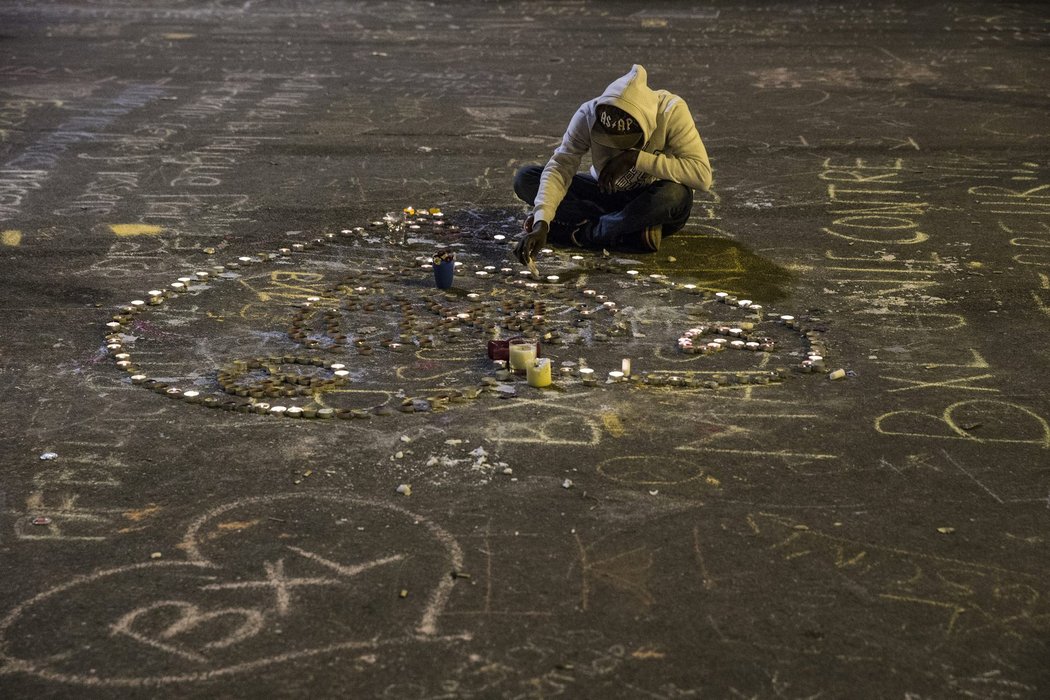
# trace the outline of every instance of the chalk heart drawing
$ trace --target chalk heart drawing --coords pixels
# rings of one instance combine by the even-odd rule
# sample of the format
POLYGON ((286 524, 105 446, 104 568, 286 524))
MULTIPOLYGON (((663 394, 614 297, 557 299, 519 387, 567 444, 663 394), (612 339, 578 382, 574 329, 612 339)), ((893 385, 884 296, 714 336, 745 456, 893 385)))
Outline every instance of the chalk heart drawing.
POLYGON ((434 644, 454 644, 470 638, 467 634, 439 634, 439 621, 456 581, 451 572, 462 568, 463 552, 452 536, 436 524, 397 506, 328 492, 310 492, 240 499, 209 511, 190 524, 181 544, 186 561, 159 560, 98 571, 57 584, 13 608, 0 621, 0 675, 25 673, 50 681, 86 686, 136 688, 221 678, 324 655, 379 654, 394 647, 401 656, 434 644))
POLYGON ((951 404, 939 415, 911 410, 896 411, 880 415, 875 422, 876 431, 884 434, 974 441, 980 443, 1016 443, 1037 445, 1043 448, 1050 448, 1050 426, 1042 416, 1019 404, 995 400, 969 400, 951 404))

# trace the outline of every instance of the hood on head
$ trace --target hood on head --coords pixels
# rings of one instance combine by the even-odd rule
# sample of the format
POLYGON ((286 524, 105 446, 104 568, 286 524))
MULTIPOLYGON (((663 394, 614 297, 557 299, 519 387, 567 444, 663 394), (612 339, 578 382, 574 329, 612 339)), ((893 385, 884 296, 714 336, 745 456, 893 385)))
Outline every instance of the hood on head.
MULTIPOLYGON (((647 73, 643 66, 635 64, 628 73, 613 81, 595 101, 595 105, 607 104, 619 108, 635 118, 643 130, 643 144, 648 140, 655 127, 657 99, 656 93, 647 86, 647 73)), ((602 144, 604 134, 597 133, 592 122, 592 138, 602 144)), ((613 148, 617 147, 614 143, 603 143, 613 148)))

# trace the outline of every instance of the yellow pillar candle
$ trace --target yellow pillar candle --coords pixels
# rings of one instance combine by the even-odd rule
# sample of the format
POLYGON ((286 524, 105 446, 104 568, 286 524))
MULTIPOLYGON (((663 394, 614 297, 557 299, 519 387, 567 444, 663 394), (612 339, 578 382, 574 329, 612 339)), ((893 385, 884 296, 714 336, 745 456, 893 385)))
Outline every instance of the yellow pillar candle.
POLYGON ((511 341, 509 345, 509 362, 512 370, 521 371, 525 371, 533 362, 536 358, 536 346, 533 342, 522 340, 511 341))
POLYGON ((526 366, 527 377, 527 381, 530 386, 537 388, 541 388, 549 386, 552 380, 551 375, 551 366, 549 358, 537 358, 526 366))

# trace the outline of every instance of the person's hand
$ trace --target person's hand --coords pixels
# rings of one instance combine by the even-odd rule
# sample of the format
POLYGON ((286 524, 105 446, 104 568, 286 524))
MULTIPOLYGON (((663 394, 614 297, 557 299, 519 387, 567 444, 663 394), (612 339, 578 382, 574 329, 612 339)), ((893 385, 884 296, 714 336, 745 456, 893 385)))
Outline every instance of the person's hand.
POLYGON ((518 243, 514 251, 515 256, 521 264, 528 265, 535 257, 537 251, 546 245, 549 229, 549 225, 544 221, 535 221, 532 214, 526 219, 524 227, 527 233, 518 243))
POLYGON ((609 160, 603 168, 599 176, 598 183, 600 191, 604 193, 611 193, 615 191, 615 184, 619 179, 636 165, 638 154, 638 150, 627 150, 620 153, 609 160))

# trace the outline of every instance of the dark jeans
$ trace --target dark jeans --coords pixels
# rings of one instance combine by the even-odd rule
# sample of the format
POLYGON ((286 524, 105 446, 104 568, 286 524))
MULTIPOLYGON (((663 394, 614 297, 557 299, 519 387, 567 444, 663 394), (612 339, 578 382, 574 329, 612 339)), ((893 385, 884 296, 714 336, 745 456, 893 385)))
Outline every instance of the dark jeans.
MULTIPOLYGON (((576 174, 550 225, 550 242, 560 245, 572 245, 572 233, 577 231, 577 240, 584 244, 600 247, 639 244, 643 229, 656 225, 662 225, 662 236, 666 237, 682 229, 690 215, 693 199, 692 189, 669 180, 659 180, 649 185, 626 191, 607 194, 600 191, 596 180, 589 174, 576 174)), ((516 174, 513 189, 519 198, 530 205, 534 205, 543 168, 537 165, 523 166, 516 174)))

